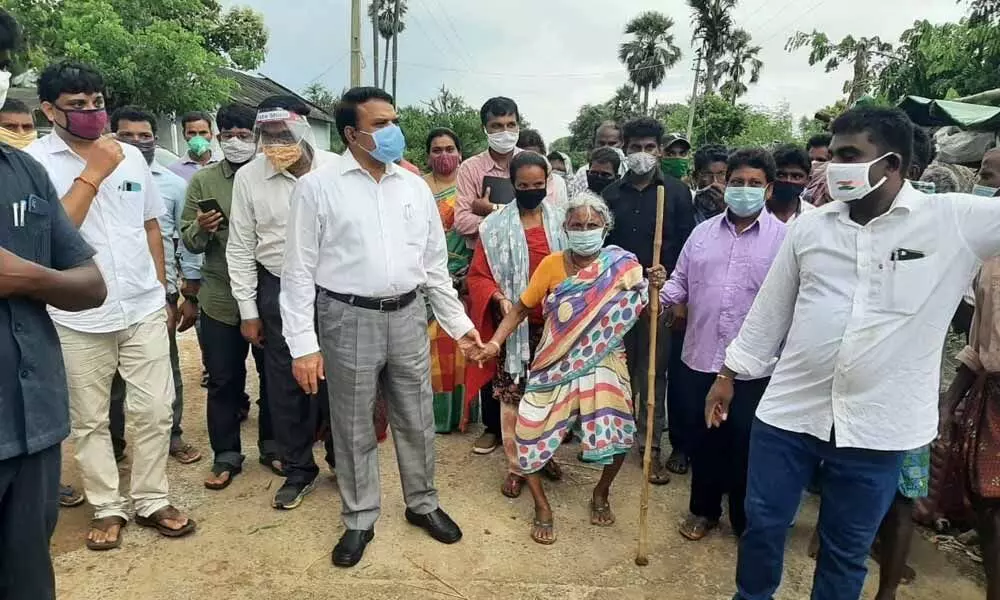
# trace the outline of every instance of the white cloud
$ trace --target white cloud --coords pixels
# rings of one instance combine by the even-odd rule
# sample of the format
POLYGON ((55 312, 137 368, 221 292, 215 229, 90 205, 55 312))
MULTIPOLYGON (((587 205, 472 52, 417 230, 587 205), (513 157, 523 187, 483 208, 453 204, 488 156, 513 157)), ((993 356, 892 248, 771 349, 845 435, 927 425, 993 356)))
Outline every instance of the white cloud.
MULTIPOLYGON (((685 55, 650 100, 684 102, 692 88, 694 51, 691 45, 691 11, 683 0, 510 0, 486 2, 482 0, 410 0, 405 32, 400 36, 398 97, 403 105, 429 100, 443 83, 476 107, 492 95, 514 97, 529 120, 549 142, 568 133, 567 127, 582 104, 604 102, 626 79, 625 69, 617 60, 617 47, 625 38, 622 32, 627 21, 644 10, 660 10, 675 20, 675 41, 685 55)), ((765 64, 760 83, 752 87, 744 101, 774 107, 786 101, 795 115, 808 114, 840 97, 843 83, 850 75, 846 69, 831 74, 807 64, 808 50, 788 54, 783 47, 794 31, 820 29, 837 41, 845 35, 874 36, 892 42, 918 18, 938 22, 960 19, 966 8, 952 0, 925 0, 911 3, 864 0, 741 0, 735 13, 735 23, 751 32, 765 64)), ((268 58, 260 71, 291 88, 301 89, 316 78, 337 92, 349 83, 349 1, 337 0, 239 0, 263 13, 271 35, 268 58)), ((365 58, 364 83, 371 83, 371 29, 366 17, 362 25, 365 58)))

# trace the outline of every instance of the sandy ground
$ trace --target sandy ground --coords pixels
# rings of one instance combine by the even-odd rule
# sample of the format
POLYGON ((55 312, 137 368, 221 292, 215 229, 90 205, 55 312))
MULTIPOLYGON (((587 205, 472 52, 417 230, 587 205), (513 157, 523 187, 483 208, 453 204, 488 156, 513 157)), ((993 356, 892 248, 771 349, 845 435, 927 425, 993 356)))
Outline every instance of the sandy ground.
MULTIPOLYGON (((534 544, 527 535, 532 514, 529 494, 512 502, 498 493, 504 470, 502 452, 479 458, 469 452, 475 432, 437 437, 437 481, 443 506, 464 529, 464 541, 450 547, 438 544, 405 522, 392 443, 382 444, 383 513, 362 564, 348 571, 330 565, 330 551, 341 533, 339 497, 329 473, 297 511, 277 512, 269 504, 281 480, 256 463, 256 409, 243 429, 246 470, 226 491, 210 492, 201 485, 210 465, 205 420, 205 392, 198 384, 201 366, 193 332, 180 338, 186 397, 185 436, 207 455, 201 462, 187 467, 170 460, 171 499, 199 522, 199 532, 185 540, 169 540, 132 525, 125 531, 123 548, 103 554, 86 550, 83 541, 90 508, 63 509, 54 541, 55 563, 60 599, 288 599, 537 599, 555 600, 724 599, 733 595, 736 543, 727 529, 699 543, 684 542, 675 529, 686 512, 689 478, 677 477, 670 485, 653 489, 650 510, 650 564, 642 569, 634 565, 641 473, 637 460, 631 458, 619 477, 611 498, 619 520, 612 529, 591 528, 586 504, 599 472, 574 460, 574 447, 566 448, 560 458, 567 474, 564 482, 546 485, 556 514, 558 542, 549 548, 534 544)), ((900 590, 900 600, 978 600, 985 596, 975 567, 939 551, 922 537, 914 542, 912 562, 919 574, 917 582, 900 590)), ((790 536, 781 600, 803 599, 809 596, 813 564, 806 556, 806 546, 817 517, 817 502, 809 500, 790 536)), ((65 481, 80 483, 70 448, 66 448, 65 481)), ((865 598, 871 598, 878 568, 873 565, 865 598)))

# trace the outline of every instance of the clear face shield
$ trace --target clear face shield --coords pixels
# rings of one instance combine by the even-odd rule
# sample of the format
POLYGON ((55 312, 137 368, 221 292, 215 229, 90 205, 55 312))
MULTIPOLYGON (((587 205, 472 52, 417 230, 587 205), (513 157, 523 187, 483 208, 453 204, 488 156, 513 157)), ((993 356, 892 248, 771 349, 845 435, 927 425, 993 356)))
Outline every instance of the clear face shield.
POLYGON ((263 153, 277 171, 284 171, 296 164, 304 157, 311 162, 315 152, 316 144, 312 130, 306 117, 283 109, 260 111, 255 122, 254 133, 258 152, 263 153))

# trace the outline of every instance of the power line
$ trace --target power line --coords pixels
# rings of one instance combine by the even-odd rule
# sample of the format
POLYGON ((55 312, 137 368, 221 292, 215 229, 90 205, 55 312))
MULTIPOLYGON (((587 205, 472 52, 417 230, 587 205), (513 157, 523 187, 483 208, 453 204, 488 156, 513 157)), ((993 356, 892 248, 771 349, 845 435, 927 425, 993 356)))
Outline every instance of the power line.
POLYGON ((460 58, 467 68, 473 68, 467 58, 463 40, 458 35, 446 10, 444 9, 434 0, 435 6, 440 9, 450 28, 450 31, 442 25, 436 16, 434 8, 427 4, 426 7, 431 17, 442 32, 442 36, 460 58))
POLYGON ((450 53, 446 53, 438 44, 436 38, 429 33, 420 20, 418 20, 415 13, 410 13, 409 15, 410 19, 414 22, 423 33, 425 37, 429 39, 431 43, 441 56, 446 56, 450 53))
POLYGON ((787 21, 779 27, 775 28, 775 32, 760 42, 759 45, 762 46, 769 41, 780 35, 787 35, 788 31, 785 31, 785 27, 793 22, 797 21, 802 17, 819 7, 820 5, 825 4, 827 0, 817 0, 813 5, 809 6, 806 10, 787 21))
POLYGON ((339 65, 344 62, 345 59, 351 56, 351 52, 347 52, 341 56, 338 60, 332 63, 323 71, 318 75, 310 80, 308 85, 315 83, 321 79, 325 76, 331 71, 339 65))
POLYGON ((486 77, 518 78, 527 79, 577 78, 601 77, 611 75, 629 74, 657 68, 656 64, 630 70, 629 69, 599 72, 579 73, 513 73, 478 71, 468 69, 443 67, 434 65, 399 61, 399 64, 419 68, 462 73, 486 77))

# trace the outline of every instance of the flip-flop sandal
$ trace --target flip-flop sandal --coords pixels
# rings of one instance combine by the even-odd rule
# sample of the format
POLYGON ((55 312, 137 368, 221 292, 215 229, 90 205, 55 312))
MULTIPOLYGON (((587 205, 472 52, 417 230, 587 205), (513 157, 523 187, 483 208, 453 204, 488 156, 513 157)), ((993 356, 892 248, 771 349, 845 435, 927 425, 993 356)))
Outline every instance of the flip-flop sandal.
POLYGON ((119 531, 115 541, 97 542, 86 538, 86 547, 91 550, 96 551, 105 551, 115 549, 120 547, 122 543, 122 537, 127 521, 123 518, 119 516, 111 516, 92 520, 90 521, 90 529, 96 529, 106 533, 114 525, 119 525, 119 531))
POLYGON ((671 472, 678 475, 684 475, 688 473, 690 466, 689 458, 684 454, 676 451, 671 453, 666 463, 666 469, 671 472))
POLYGON ((216 483, 205 480, 204 485, 209 490, 219 491, 226 489, 232 482, 235 477, 240 474, 241 469, 236 467, 219 463, 215 463, 211 470, 213 477, 219 478, 224 472, 230 475, 221 483, 216 483))
POLYGON ((192 464, 201 460, 202 456, 191 444, 184 443, 184 445, 176 449, 170 450, 169 455, 179 462, 181 464, 192 464))
POLYGON ((533 529, 531 535, 531 539, 537 543, 543 545, 550 545, 554 544, 557 538, 554 534, 554 520, 543 521, 537 518, 533 520, 533 529), (551 539, 542 538, 537 535, 537 530, 539 530, 553 534, 551 539))
POLYGON ((651 466, 651 471, 649 477, 649 481, 651 484, 659 486, 669 484, 671 480, 670 474, 666 471, 665 466, 657 461, 651 466))
POLYGON ((259 456, 259 463, 269 469, 274 474, 280 477, 285 477, 286 475, 282 467, 275 466, 276 462, 278 465, 282 464, 280 459, 272 455, 259 456))
POLYGON ((679 528, 679 533, 685 538, 691 541, 699 541, 705 537, 712 530, 717 528, 719 524, 718 521, 712 521, 706 518, 689 515, 679 528))
POLYGON ((560 481, 563 477, 563 473, 558 463, 554 459, 550 459, 541 470, 542 476, 551 481, 560 481))
POLYGON ((76 507, 82 505, 85 501, 84 495, 77 492, 71 487, 60 485, 59 504, 61 507, 70 508, 76 507))
POLYGON ((501 493, 506 497, 513 499, 519 498, 522 493, 524 483, 524 479, 514 474, 508 474, 501 489, 501 493))
POLYGON ((146 517, 136 516, 135 521, 138 526, 156 529, 162 536, 173 538, 178 538, 186 536, 195 531, 196 527, 196 522, 190 517, 184 526, 178 529, 173 529, 163 524, 163 521, 167 519, 176 520, 183 516, 177 509, 169 505, 146 517))
POLYGON ((611 509, 610 502, 606 502, 603 506, 597 506, 591 498, 590 506, 591 510, 591 524, 600 527, 609 527, 615 524, 616 518, 612 510, 611 509), (610 521, 601 522, 598 517, 610 517, 610 521))

